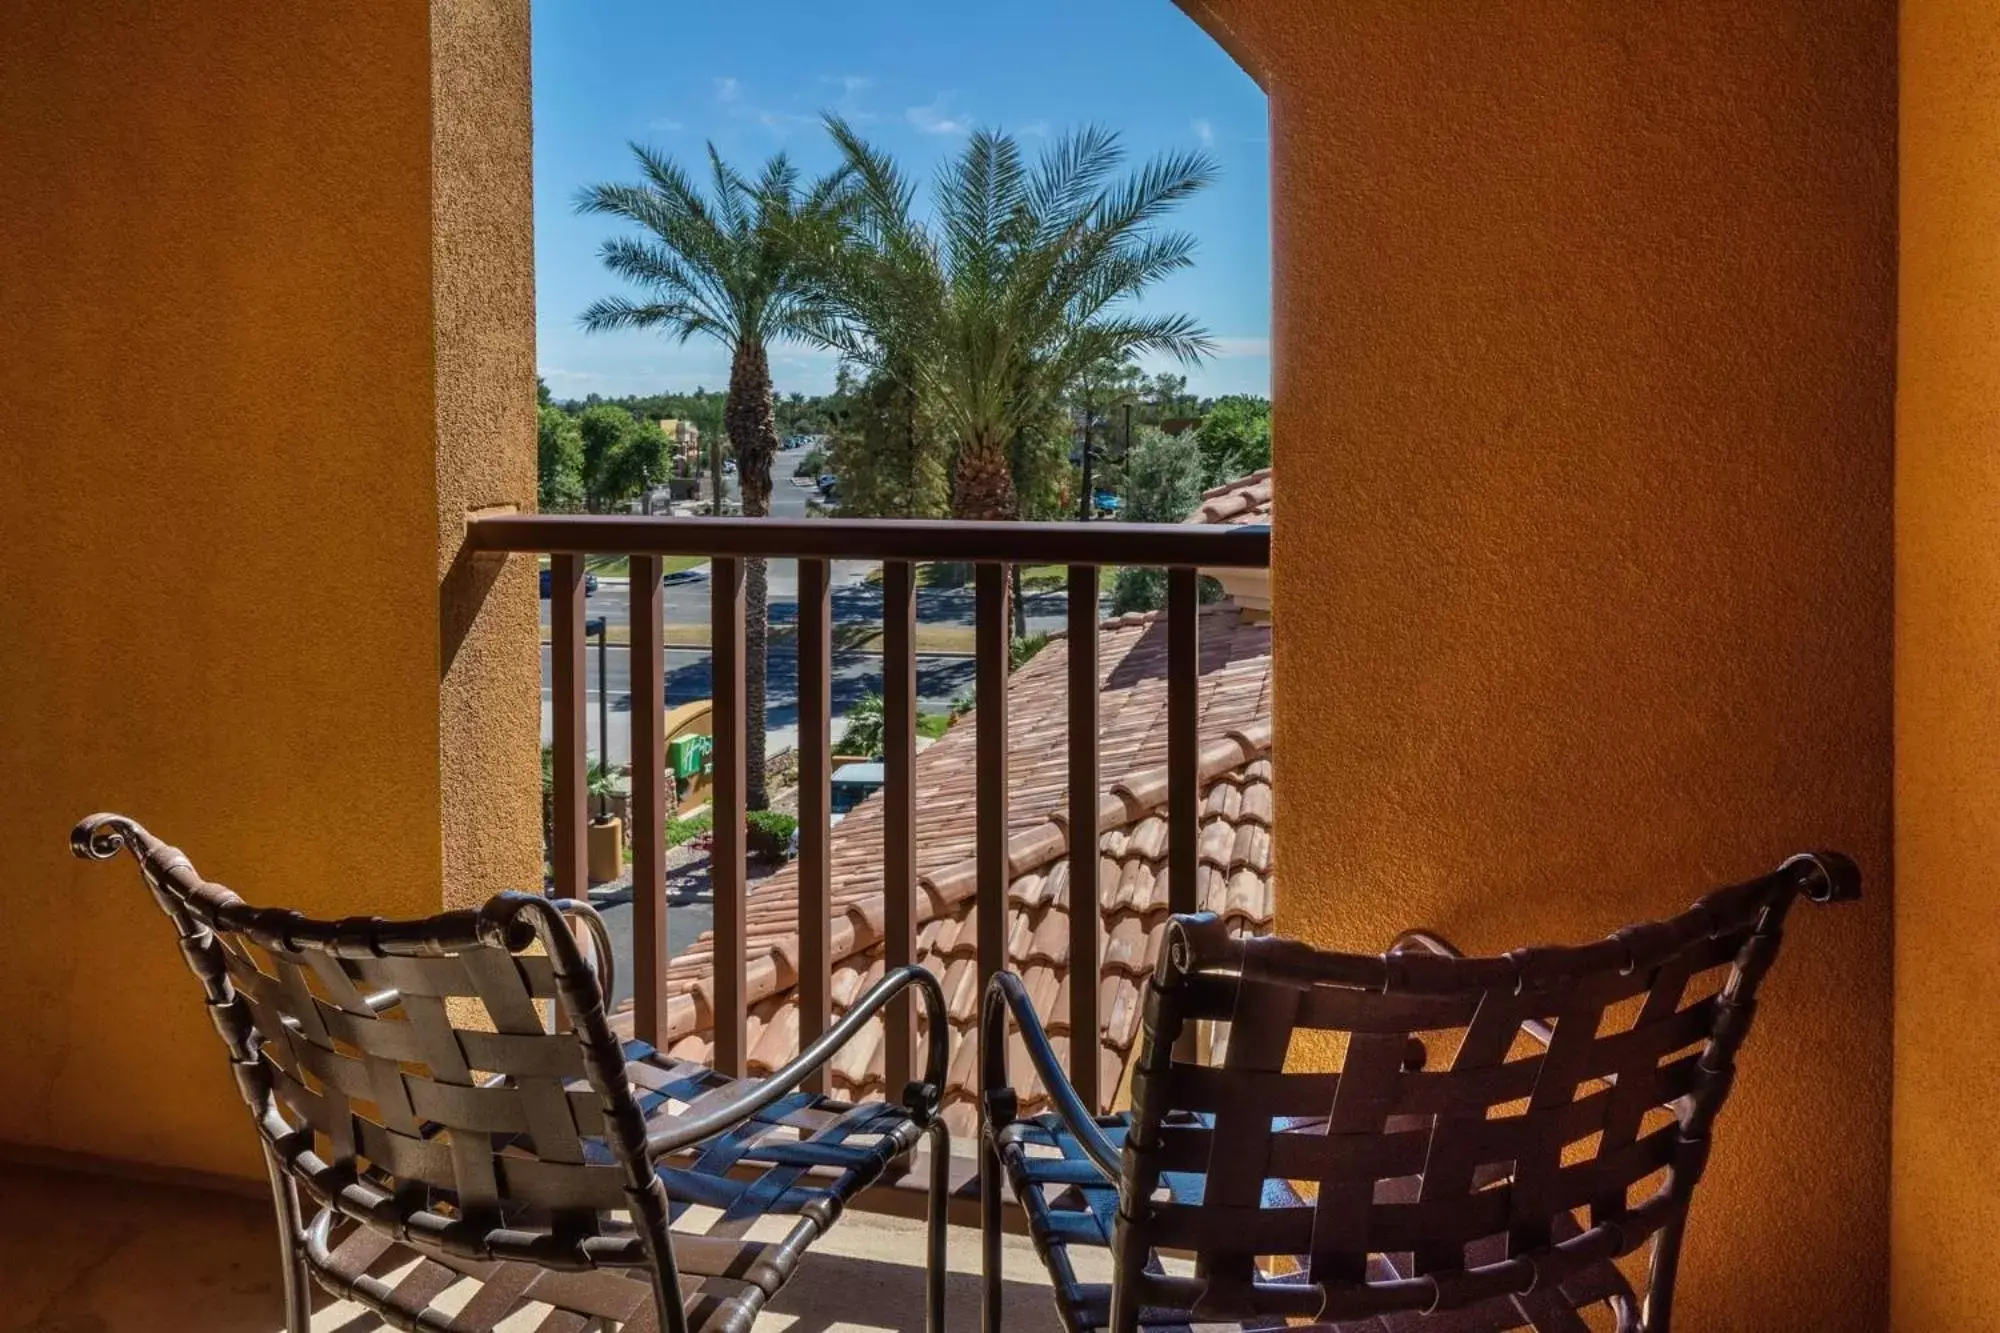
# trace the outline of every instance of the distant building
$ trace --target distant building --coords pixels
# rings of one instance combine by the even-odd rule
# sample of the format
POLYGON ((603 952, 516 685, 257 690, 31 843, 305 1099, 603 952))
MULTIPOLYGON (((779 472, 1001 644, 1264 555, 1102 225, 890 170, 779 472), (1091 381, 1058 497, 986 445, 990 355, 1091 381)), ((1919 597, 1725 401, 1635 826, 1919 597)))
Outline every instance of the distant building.
POLYGON ((682 419, 661 419, 659 423, 660 429, 674 445, 674 457, 677 472, 689 472, 697 470, 700 459, 700 431, 694 422, 682 419))

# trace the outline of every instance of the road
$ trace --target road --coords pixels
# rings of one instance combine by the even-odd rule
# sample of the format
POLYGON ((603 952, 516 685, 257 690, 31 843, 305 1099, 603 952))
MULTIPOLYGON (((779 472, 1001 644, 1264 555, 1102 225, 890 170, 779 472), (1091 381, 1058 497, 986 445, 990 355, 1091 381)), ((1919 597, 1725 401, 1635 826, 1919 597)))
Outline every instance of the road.
MULTIPOLYGON (((795 644, 780 641, 767 656, 767 748, 772 754, 797 745, 797 668, 795 644)), ((833 571, 832 607, 835 624, 879 622, 882 589, 867 578, 879 565, 863 561, 837 561, 833 571)), ((967 658, 919 655, 918 665, 920 709, 940 712, 973 687, 973 663, 967 658)), ((610 698, 610 763, 624 765, 630 757, 630 693, 628 653, 615 644, 606 655, 606 684, 610 698)), ((666 622, 678 626, 706 626, 710 617, 710 589, 707 566, 669 576, 665 590, 666 622)), ((880 656, 836 652, 832 687, 835 718, 840 720, 866 693, 880 693, 880 656)), ((669 648, 665 688, 669 705, 710 697, 710 655, 707 649, 669 648)), ((919 587, 916 611, 920 624, 970 626, 974 621, 974 593, 970 587, 919 587)), ((774 460, 773 515, 803 519, 811 489, 794 484, 792 473, 805 450, 781 450, 774 460)), ((769 615, 774 624, 796 623, 798 617, 796 560, 768 561, 769 615)), ((587 602, 587 614, 615 625, 629 621, 629 590, 626 581, 604 578, 587 602)), ((1025 605, 1030 631, 1059 631, 1066 623, 1066 594, 1059 591, 1028 594, 1025 605)), ((588 650, 586 716, 591 755, 598 755, 598 659, 594 643, 588 650)), ((542 648, 542 741, 550 744, 553 733, 550 650, 542 648)), ((549 603, 541 603, 542 624, 548 624, 549 603)))
MULTIPOLYGON (((631 998, 634 992, 633 941, 633 916, 629 888, 593 898, 611 937, 615 969, 613 1007, 631 998)), ((668 902, 668 958, 674 957, 693 944, 700 934, 713 926, 713 901, 705 887, 697 893, 670 896, 668 902)))
MULTIPOLYGON (((879 564, 865 561, 834 561, 832 611, 837 624, 880 620, 880 586, 867 580, 879 564)), ((710 587, 705 566, 669 577, 666 587, 666 622, 671 625, 707 625, 710 617, 710 587)), ((962 587, 919 587, 917 598, 919 622, 928 625, 973 625, 975 596, 970 585, 962 587)), ((774 457, 772 511, 775 517, 804 518, 813 489, 795 484, 792 473, 807 450, 782 450, 774 457)), ((797 561, 780 559, 767 562, 768 612, 773 623, 791 623, 797 620, 797 561)), ((1058 591, 1028 594, 1026 608, 1030 631, 1052 631, 1064 628, 1067 596, 1058 591)), ((587 616, 606 616, 611 624, 624 623, 629 617, 629 590, 624 580, 602 579, 597 595, 587 599, 587 616)), ((545 601, 541 606, 542 623, 546 626, 549 608, 545 601)))
MULTIPOLYGON (((778 643, 767 654, 767 752, 775 753, 797 744, 797 660, 795 644, 778 643)), ((920 711, 946 711, 954 699, 973 690, 974 662, 968 657, 922 655, 916 664, 920 711)), ((610 763, 621 766, 629 761, 631 693, 628 651, 614 644, 604 655, 604 683, 610 697, 610 763)), ((865 694, 881 692, 881 656, 841 651, 834 656, 832 690, 835 717, 842 718, 865 694)), ((668 706, 711 697, 711 658, 707 649, 670 648, 667 653, 665 687, 668 706)), ((591 757, 599 755, 599 656, 594 642, 586 652, 586 723, 591 757)), ((547 744, 553 737, 550 648, 542 646, 542 737, 547 744)))

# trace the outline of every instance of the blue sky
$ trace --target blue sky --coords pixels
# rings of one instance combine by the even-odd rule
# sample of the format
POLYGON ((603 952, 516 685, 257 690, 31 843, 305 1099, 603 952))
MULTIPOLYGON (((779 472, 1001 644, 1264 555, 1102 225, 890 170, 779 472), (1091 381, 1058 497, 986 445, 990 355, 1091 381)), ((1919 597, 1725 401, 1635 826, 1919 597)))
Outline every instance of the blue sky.
MULTIPOLYGON (((920 177, 959 146, 968 126, 992 126, 1020 134, 1031 148, 1062 129, 1098 122, 1121 132, 1133 163, 1159 152, 1204 147, 1220 162, 1220 182, 1181 211, 1175 224, 1200 238, 1196 267, 1149 293, 1146 308, 1187 311, 1205 323, 1223 355, 1188 373, 1192 392, 1268 394, 1270 274, 1267 108, 1263 92, 1170 0, 1016 0, 998 7, 898 0, 699 0, 535 0, 533 19, 539 367, 557 398, 726 387, 727 357, 711 344, 679 344, 653 333, 583 334, 576 316, 592 300, 619 288, 595 257, 613 222, 574 216, 573 197, 585 183, 637 177, 627 144, 636 138, 695 164, 711 138, 731 162, 754 165, 781 148, 810 172, 833 165, 817 116, 834 108, 920 177)), ((794 345, 772 349, 777 391, 817 393, 833 387, 833 358, 794 345)))

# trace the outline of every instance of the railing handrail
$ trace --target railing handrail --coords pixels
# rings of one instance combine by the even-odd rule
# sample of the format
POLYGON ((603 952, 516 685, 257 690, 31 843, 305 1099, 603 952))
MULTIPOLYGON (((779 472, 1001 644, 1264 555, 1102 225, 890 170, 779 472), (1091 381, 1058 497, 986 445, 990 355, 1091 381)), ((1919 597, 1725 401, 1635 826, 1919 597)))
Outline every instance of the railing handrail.
POLYGON ((474 551, 506 553, 672 555, 1175 567, 1214 569, 1265 569, 1270 564, 1270 533, 1267 527, 1106 522, 990 522, 895 519, 818 519, 510 514, 474 515, 468 522, 467 546, 474 551))

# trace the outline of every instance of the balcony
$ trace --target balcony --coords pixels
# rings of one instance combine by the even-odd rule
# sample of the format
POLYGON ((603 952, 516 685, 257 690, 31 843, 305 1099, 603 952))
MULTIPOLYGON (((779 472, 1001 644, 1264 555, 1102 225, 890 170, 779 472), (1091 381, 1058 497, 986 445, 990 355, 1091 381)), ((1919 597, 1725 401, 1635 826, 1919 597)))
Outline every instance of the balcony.
MULTIPOLYGON (((736 1075, 769 1073, 817 1036, 872 979, 911 960, 930 966, 945 984, 953 1015, 953 1061, 944 1114, 961 1144, 976 1131, 976 996, 1000 967, 1023 971, 1065 1050, 1081 1096, 1104 1111, 1115 1108, 1137 1035, 1138 995, 1169 911, 1215 909, 1247 928, 1270 929, 1270 627, 1231 602, 1201 606, 1201 571, 1266 571, 1269 529, 1226 525, 1020 524, 495 516, 474 522, 467 541, 473 551, 550 557, 555 776, 552 878, 558 896, 584 896, 587 806, 583 567, 586 555, 629 556, 632 815, 632 1004, 617 1021, 656 1047, 736 1075), (714 931, 669 960, 664 862, 665 778, 661 560, 673 555, 709 556, 714 709, 712 886, 714 931), (743 568, 750 558, 798 559, 799 858, 752 891, 745 848, 743 568), (882 562, 884 789, 833 828, 830 818, 832 634, 831 561, 882 562), (916 569, 929 561, 973 565, 975 662, 973 710, 918 761, 916 724, 916 569), (1010 682, 1009 566, 1064 567, 1068 629, 1010 682), (1168 568, 1165 610, 1099 624, 1100 570, 1136 565, 1168 568), (1095 830, 1100 856, 1069 856, 1072 828, 1095 830)), ((830 1091, 849 1099, 883 1095, 909 1083, 919 1033, 904 1009, 835 1061, 830 1091)), ((968 1209, 978 1187, 968 1160, 958 1186, 968 1209)))
MULTIPOLYGON (((1762 1147, 1761 1169, 1720 1171, 1687 1250, 1686 1325, 1693 1328, 1964 1327, 1992 1305, 1992 1006, 1976 984, 2000 950, 1988 904, 2000 577, 1990 423, 2000 383, 1985 331, 1996 259, 1986 67, 2000 13, 1965 0, 1627 7, 1319 6, 1191 0, 1186 5, 1272 90, 1274 356, 1290 491, 1277 571, 1285 933, 1356 949, 1423 922, 1478 950, 1582 938, 1684 905, 1688 890, 1801 845, 1849 848, 1884 892, 1841 921, 1758 1032, 1767 1071, 1729 1110, 1731 1136, 1762 1147)), ((421 914, 537 875, 533 570, 457 565, 469 510, 532 503, 534 326, 529 28, 526 5, 104 7, 22 0, 0 40, 0 159, 11 182, 1 378, 17 411, 0 526, 0 865, 10 882, 0 1139, 27 1156, 117 1159, 121 1176, 16 1206, 18 1171, 0 1180, 2 1324, 36 1295, 114 1291, 117 1331, 272 1280, 263 1213, 209 1238, 193 1194, 135 1212, 146 1169, 243 1176, 258 1167, 202 1011, 143 897, 67 860, 61 835, 81 812, 124 803, 241 885, 330 913, 421 914), (133 1260, 125 1229, 208 1286, 133 1260), (292 429, 254 430, 280 401, 292 429)), ((732 937, 715 995, 753 1016, 750 919, 732 937)))

